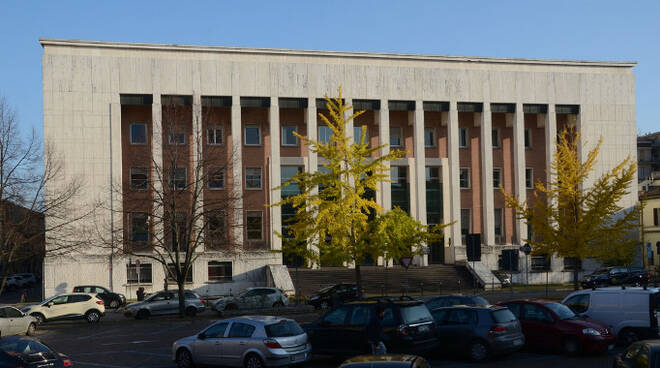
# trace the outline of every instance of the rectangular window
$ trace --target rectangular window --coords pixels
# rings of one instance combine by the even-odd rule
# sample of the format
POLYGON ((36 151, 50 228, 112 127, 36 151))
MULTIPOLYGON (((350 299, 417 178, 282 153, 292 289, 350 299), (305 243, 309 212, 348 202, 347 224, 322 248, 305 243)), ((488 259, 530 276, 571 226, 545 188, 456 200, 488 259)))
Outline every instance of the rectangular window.
POLYGON ((534 271, 547 271, 551 269, 550 266, 551 266, 550 259, 551 258, 546 255, 540 255, 536 256, 531 256, 531 270, 534 271))
POLYGON ((424 141, 425 147, 435 147, 436 145, 435 129, 433 128, 424 128, 424 141))
POLYGON ((170 241, 171 249, 173 250, 177 248, 183 252, 187 251, 189 242, 188 225, 188 218, 186 214, 182 212, 176 212, 175 215, 174 223, 168 222, 166 226, 170 227, 170 241))
POLYGON ((492 147, 495 148, 501 148, 501 145, 500 132, 499 128, 493 128, 492 131, 492 147))
POLYGON ((169 144, 172 145, 185 145, 186 143, 186 139, 185 128, 181 126, 172 126, 170 131, 169 132, 168 136, 169 144))
POLYGON ((208 282, 232 282, 232 263, 230 262, 208 261, 208 282))
POLYGON ((187 182, 187 168, 173 168, 170 173, 170 185, 172 189, 178 190, 182 190, 186 188, 187 182))
POLYGON ((286 125, 281 127, 281 134, 282 146, 297 146, 298 143, 297 138, 294 134, 294 132, 297 132, 297 126, 291 125, 286 125))
POLYGON ((459 148, 467 148, 469 143, 468 136, 468 129, 463 127, 464 128, 459 128, 458 132, 459 144, 459 148))
POLYGON ((526 149, 528 149, 532 148, 532 140, 531 129, 529 128, 525 128, 524 131, 524 145, 526 149))
MULTIPOLYGON (((281 184, 285 183, 291 179, 296 175, 302 172, 304 168, 297 166, 289 166, 281 165, 281 184)), ((293 182, 288 185, 281 188, 281 196, 284 198, 292 195, 296 195, 300 193, 300 188, 299 183, 293 182)), ((287 207, 287 209, 293 210, 293 208, 287 207)))
POLYGON ((325 144, 329 143, 332 135, 332 130, 330 127, 323 125, 319 125, 318 128, 318 142, 325 144))
POLYGON ((147 242, 149 239, 149 226, 148 213, 136 212, 134 213, 130 213, 130 217, 129 217, 131 233, 130 234, 130 240, 133 242, 147 242))
POLYGON ((470 173, 468 168, 460 168, 459 171, 459 185, 460 189, 469 189, 470 187, 470 173))
POLYGON ((461 209, 461 234, 463 245, 465 245, 466 237, 471 231, 471 209, 461 209))
POLYGON ((361 142, 360 140, 362 133, 362 126, 354 126, 353 131, 354 129, 354 142, 358 144, 368 144, 369 140, 368 129, 369 128, 365 126, 364 125, 365 129, 364 135, 365 134, 364 138, 361 142))
POLYGON ((207 144, 212 145, 222 145, 224 142, 224 134, 223 127, 221 126, 211 126, 207 128, 207 144))
POLYGON ((246 229, 247 237, 247 241, 259 241, 263 240, 263 215, 262 211, 247 211, 246 229))
POLYGON ((529 189, 534 189, 533 173, 533 169, 531 168, 526 168, 525 171, 525 178, 526 188, 529 189))
POLYGON ((654 208, 653 211, 653 218, 654 226, 658 226, 660 223, 660 208, 654 208))
POLYGON ((402 131, 401 127, 391 127, 389 128, 390 132, 390 146, 393 147, 401 147, 402 145, 402 131))
POLYGON ((244 129, 244 137, 246 146, 257 146, 261 144, 261 139, 260 130, 259 126, 255 125, 246 125, 244 129))
MULTIPOLYGON (((174 264, 168 264, 167 267, 169 272, 167 274, 167 281, 170 282, 176 282, 176 281, 172 275, 176 275, 176 269, 174 264)), ((186 275, 185 274, 184 281, 186 283, 192 283, 193 281, 193 265, 191 264, 186 275)), ((183 264, 180 264, 180 269, 182 270, 184 269, 183 264)))
POLYGON ((501 174, 501 168, 494 168, 493 171, 493 187, 495 190, 499 190, 500 186, 502 185, 501 174))
POLYGON ((498 243, 502 243, 504 239, 503 216, 503 212, 502 208, 495 208, 494 211, 494 226, 496 241, 498 243))
POLYGON ((262 189, 262 175, 261 168, 246 168, 245 177, 246 185, 246 189, 262 189))
POLYGON ((130 126, 130 144, 146 144, 147 137, 146 128, 146 124, 142 123, 131 123, 130 126))
POLYGON ((137 265, 133 263, 127 265, 127 284, 152 284, 152 264, 148 263, 141 263, 138 271, 137 265))
POLYGON ((580 270, 582 269, 581 265, 582 267, 581 260, 580 262, 577 258, 571 257, 565 257, 563 260, 564 266, 564 270, 568 270, 573 271, 576 267, 579 271, 580 270))
POLYGON ((226 213, 220 210, 212 211, 212 213, 207 215, 207 229, 205 242, 212 248, 217 248, 227 244, 228 240, 227 227, 227 218, 226 213))
POLYGON ((219 168, 212 168, 210 172, 209 171, 208 188, 211 189, 223 189, 224 187, 224 181, 225 173, 223 169, 219 168))
POLYGON ((146 190, 148 187, 148 169, 143 167, 131 167, 130 170, 130 185, 131 189, 136 190, 146 190))

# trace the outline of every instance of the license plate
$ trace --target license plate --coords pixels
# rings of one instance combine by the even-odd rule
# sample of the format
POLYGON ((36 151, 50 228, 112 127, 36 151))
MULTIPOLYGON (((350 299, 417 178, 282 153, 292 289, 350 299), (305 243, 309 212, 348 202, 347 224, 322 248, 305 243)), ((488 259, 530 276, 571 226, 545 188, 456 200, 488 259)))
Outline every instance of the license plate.
POLYGON ((614 344, 610 344, 609 346, 608 344, 608 350, 613 350, 614 348, 614 344))
POLYGON ((304 360, 305 355, 304 353, 302 354, 297 354, 290 356, 290 360, 293 361, 300 360, 304 360))

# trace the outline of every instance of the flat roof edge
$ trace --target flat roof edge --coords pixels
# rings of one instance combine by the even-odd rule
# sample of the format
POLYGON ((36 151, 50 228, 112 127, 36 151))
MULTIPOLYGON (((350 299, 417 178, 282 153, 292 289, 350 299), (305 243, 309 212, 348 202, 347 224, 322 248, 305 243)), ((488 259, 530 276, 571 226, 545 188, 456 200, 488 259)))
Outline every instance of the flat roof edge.
POLYGON ((468 62, 485 63, 556 65, 573 66, 626 67, 634 67, 638 63, 634 61, 598 61, 576 60, 565 60, 522 58, 474 57, 399 53, 384 53, 333 51, 305 50, 266 48, 256 48, 221 46, 210 46, 167 44, 137 43, 121 42, 91 41, 60 39, 40 38, 39 41, 42 47, 51 46, 59 46, 122 49, 135 49, 159 51, 215 52, 224 53, 305 56, 387 59, 430 61, 468 62))

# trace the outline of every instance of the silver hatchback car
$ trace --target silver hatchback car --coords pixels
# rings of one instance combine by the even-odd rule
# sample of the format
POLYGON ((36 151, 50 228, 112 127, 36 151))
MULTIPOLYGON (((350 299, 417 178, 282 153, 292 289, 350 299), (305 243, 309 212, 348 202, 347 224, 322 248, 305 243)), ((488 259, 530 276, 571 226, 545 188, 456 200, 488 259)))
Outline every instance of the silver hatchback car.
MULTIPOLYGON (((143 319, 148 318, 153 315, 158 315, 175 314, 179 313, 179 299, 177 289, 170 291, 161 291, 149 296, 145 301, 128 304, 124 309, 124 315, 127 317, 134 317, 137 319, 143 319)), ((185 297, 185 314, 189 316, 193 316, 205 310, 205 301, 199 295, 187 289, 184 293, 185 297)))
POLYGON ((186 337, 174 342, 172 349, 173 357, 179 368, 188 368, 198 365, 242 367, 250 368, 277 367, 303 363, 311 359, 311 345, 306 334, 294 320, 285 318, 269 316, 243 316, 235 318, 221 320, 211 325, 195 336, 186 337))

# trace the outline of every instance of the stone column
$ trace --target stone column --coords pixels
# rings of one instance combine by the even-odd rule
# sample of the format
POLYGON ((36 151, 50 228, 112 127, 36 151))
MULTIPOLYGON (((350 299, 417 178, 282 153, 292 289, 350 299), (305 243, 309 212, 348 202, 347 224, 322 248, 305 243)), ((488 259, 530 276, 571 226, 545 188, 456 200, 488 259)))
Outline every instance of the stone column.
MULTIPOLYGON (((455 247, 463 247, 461 236, 461 220, 460 211, 461 207, 460 196, 460 174, 459 159, 458 118, 457 101, 454 100, 449 102, 448 124, 447 122, 448 132, 448 151, 449 181, 446 186, 450 192, 450 199, 451 207, 450 211, 451 215, 445 222, 455 222, 451 227, 450 235, 451 237, 451 244, 455 247)), ((465 260, 465 252, 463 249, 462 254, 457 254, 456 249, 454 247, 454 260, 465 260)))
POLYGON ((494 217, 494 199, 493 176, 493 156, 492 133, 492 117, 489 102, 484 102, 481 117, 481 142, 482 196, 482 205, 483 233, 482 244, 489 246, 495 244, 494 217))
MULTIPOLYGON (((387 99, 381 99, 381 107, 379 115, 379 144, 385 146, 381 148, 380 154, 383 156, 389 154, 390 150, 389 143, 390 138, 389 131, 390 124, 389 123, 389 108, 387 99)), ((391 183, 387 182, 383 182, 381 187, 382 197, 382 206, 385 211, 392 209, 391 200, 391 183)), ((385 162, 385 165, 389 171, 390 166, 390 162, 385 162)))
MULTIPOLYGON (((514 193, 520 202, 526 202, 526 189, 525 172, 526 166, 525 147, 525 143, 524 139, 525 131, 524 108, 522 103, 516 103, 513 125, 513 141, 514 193)), ((524 219, 514 219, 518 243, 522 245, 527 236, 527 225, 524 219)))
MULTIPOLYGON (((281 199, 281 193, 280 189, 274 189, 280 186, 281 182, 280 147, 280 125, 279 104, 278 97, 271 97, 269 113, 270 147, 270 192, 268 197, 270 197, 270 204, 278 203, 281 199)), ((281 211, 281 207, 270 207, 271 225, 270 238, 272 250, 281 250, 282 246, 282 240, 279 236, 275 235, 275 231, 281 232, 282 222, 281 211)))
POLYGON ((549 104, 547 112, 545 119, 545 136, 546 158, 546 163, 547 181, 550 182, 553 180, 550 168, 551 167, 556 149, 557 125, 556 121, 555 104, 549 104))
MULTIPOLYGON (((414 152, 415 177, 416 197, 416 216, 417 220, 424 224, 427 224, 426 201, 426 183, 425 170, 426 164, 425 153, 424 130, 424 113, 422 100, 416 100, 415 106, 413 126, 414 136, 413 134, 414 152)), ((428 265, 428 254, 421 257, 421 265, 425 266, 428 265)))
POLYGON ((231 123, 232 153, 232 178, 234 195, 236 199, 235 210, 233 214, 233 219, 232 223, 234 243, 242 245, 244 238, 243 219, 243 201, 242 196, 243 190, 242 175, 243 171, 242 148, 242 129, 240 95, 232 95, 231 123))
MULTIPOLYGON (((163 193, 164 188, 167 184, 168 179, 167 174, 167 168, 163 167, 163 142, 162 113, 161 94, 158 92, 153 94, 152 115, 152 155, 153 161, 152 174, 154 191, 157 193, 163 193)), ((160 234, 165 237, 165 230, 163 225, 163 221, 154 221, 154 228, 153 230, 155 234, 160 234)), ((162 206, 154 206, 154 217, 161 220, 163 216, 163 210, 162 206)), ((160 282, 163 280, 159 280, 155 282, 160 282)))
MULTIPOLYGON (((196 182, 199 189, 198 197, 199 205, 194 207, 199 209, 204 200, 205 175, 207 174, 204 167, 200 167, 200 160, 203 160, 203 144, 204 134, 202 120, 202 115, 201 96, 198 89, 194 89, 192 99, 192 134, 191 149, 193 174, 193 180, 196 182)), ((196 221, 196 225, 199 229, 204 226, 204 219, 200 217, 196 221)), ((202 230, 199 241, 204 245, 204 233, 202 230)), ((203 252, 206 247, 198 246, 195 251, 198 252, 203 252)), ((198 212, 192 215, 197 216, 198 212)), ((196 77, 194 80, 198 80, 196 77)))
MULTIPOLYGON (((347 136, 353 138, 354 136, 353 128, 354 126, 354 121, 352 120, 348 122, 347 123, 345 127, 347 136)), ((352 98, 344 97, 344 103, 346 107, 348 107, 352 105, 352 98)), ((348 119, 352 114, 354 110, 347 110, 344 115, 344 119, 348 119)))
MULTIPOLYGON (((316 141, 317 139, 317 110, 315 97, 312 96, 308 98, 308 106, 305 117, 306 118, 307 134, 308 139, 316 141)), ((312 173, 318 171, 318 153, 310 151, 310 147, 308 147, 308 157, 306 171, 312 173)), ((318 249, 316 239, 310 239, 308 249, 318 253, 318 249)), ((319 268, 320 264, 310 263, 309 266, 313 268, 319 268)), ((318 188, 312 188, 311 190, 313 194, 317 194, 318 188)))

